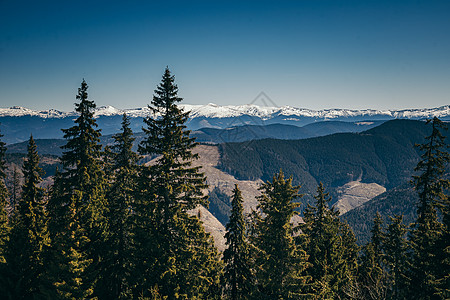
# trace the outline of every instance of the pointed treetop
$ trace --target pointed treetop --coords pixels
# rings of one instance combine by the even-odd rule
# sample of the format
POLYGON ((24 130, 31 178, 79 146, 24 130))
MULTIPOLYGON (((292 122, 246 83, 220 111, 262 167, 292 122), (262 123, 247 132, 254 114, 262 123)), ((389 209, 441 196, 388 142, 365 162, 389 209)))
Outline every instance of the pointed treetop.
POLYGON ((158 107, 162 107, 166 109, 170 109, 174 104, 183 100, 183 99, 177 96, 178 92, 178 88, 175 83, 175 76, 171 74, 171 72, 167 66, 163 75, 161 83, 157 87, 154 91, 153 99, 151 102, 154 106, 158 107))

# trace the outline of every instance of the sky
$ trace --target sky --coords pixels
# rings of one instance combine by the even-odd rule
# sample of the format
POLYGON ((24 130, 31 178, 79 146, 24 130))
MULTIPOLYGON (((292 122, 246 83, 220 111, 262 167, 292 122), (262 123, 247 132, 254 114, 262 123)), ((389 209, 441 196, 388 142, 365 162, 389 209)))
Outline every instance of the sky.
POLYGON ((338 108, 361 109, 366 108, 385 109, 428 108, 450 104, 450 1, 341 0, 281 1, 94 1, 38 1, 0 0, 0 107, 20 106, 41 110, 52 108, 65 111, 73 111, 77 89, 84 77, 89 86, 89 96, 98 106, 109 105, 124 109, 142 107, 148 105, 167 65, 171 69, 185 104, 200 104, 215 103, 221 105, 261 104, 257 97, 262 92, 270 98, 269 105, 317 109, 338 108))

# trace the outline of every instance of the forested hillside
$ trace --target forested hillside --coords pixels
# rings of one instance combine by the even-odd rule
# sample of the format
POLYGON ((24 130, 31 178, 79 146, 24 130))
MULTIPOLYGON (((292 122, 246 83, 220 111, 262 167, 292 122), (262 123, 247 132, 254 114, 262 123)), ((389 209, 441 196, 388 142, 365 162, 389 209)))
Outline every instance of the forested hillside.
POLYGON ((347 182, 359 178, 364 182, 375 182, 390 189, 410 180, 413 170, 419 159, 419 154, 414 145, 422 142, 429 133, 430 129, 422 121, 402 120, 392 120, 377 127, 361 133, 344 133, 315 138, 291 141, 268 139, 238 143, 226 143, 220 145, 221 157, 219 168, 241 179, 251 179, 260 178, 267 181, 273 173, 282 168, 287 175, 292 175, 296 184, 303 184, 303 192, 312 193, 319 182, 323 182, 325 186, 333 188, 342 185, 347 182))
POLYGON ((361 132, 377 126, 385 121, 350 122, 336 121, 323 121, 306 125, 302 127, 291 125, 280 124, 258 125, 242 125, 224 129, 212 128, 202 128, 191 133, 199 142, 218 143, 239 142, 269 138, 292 140, 297 139, 302 139, 344 132, 361 132))
POLYGON ((416 219, 417 215, 416 207, 418 202, 418 196, 412 185, 409 183, 405 183, 378 196, 358 207, 348 212, 341 216, 341 219, 346 221, 352 228, 359 244, 362 245, 366 244, 370 239, 373 220, 378 212, 386 224, 389 220, 389 216, 399 215, 403 215, 403 220, 404 224, 409 226, 416 219))
MULTIPOLYGON (((134 151, 135 138, 127 114, 122 116, 120 131, 112 136, 105 147, 101 142, 101 132, 94 117, 95 103, 88 98, 88 84, 83 80, 76 96, 78 114, 71 127, 62 129, 64 140, 62 156, 40 155, 33 135, 29 138, 25 154, 8 154, 0 133, 0 299, 7 299, 362 299, 449 299, 450 208, 448 170, 450 159, 448 151, 446 124, 437 118, 425 122, 411 121, 392 121, 360 134, 336 134, 318 138, 292 141, 268 139, 243 143, 221 144, 222 158, 221 167, 243 178, 262 178, 256 199, 245 199, 238 184, 234 184, 230 198, 217 188, 210 189, 199 156, 199 147, 205 152, 203 164, 213 173, 225 174, 214 168, 219 158, 216 146, 199 145, 185 127, 190 113, 179 108, 178 88, 170 71, 167 67, 149 105, 152 115, 144 119, 142 138, 134 151), (351 180, 380 183, 390 188, 405 182, 412 176, 413 190, 406 185, 392 189, 340 218, 329 190, 351 180), (201 220, 207 205, 226 226, 220 252, 201 220), (61 164, 47 185, 43 184, 44 166, 61 164), (7 186, 7 158, 14 167, 13 184, 7 186), (256 203, 253 210, 244 211, 245 201, 256 203), (139 163, 143 156, 153 159, 147 164, 139 163), (16 180, 17 167, 23 175, 23 181, 16 180), (211 190, 211 203, 208 200, 207 190, 211 190), (306 190, 310 195, 302 195, 301 189, 306 190), (357 236, 363 245, 357 246, 357 236)), ((210 180, 223 184, 218 176, 210 180)), ((235 178, 225 173, 231 184, 235 178)))

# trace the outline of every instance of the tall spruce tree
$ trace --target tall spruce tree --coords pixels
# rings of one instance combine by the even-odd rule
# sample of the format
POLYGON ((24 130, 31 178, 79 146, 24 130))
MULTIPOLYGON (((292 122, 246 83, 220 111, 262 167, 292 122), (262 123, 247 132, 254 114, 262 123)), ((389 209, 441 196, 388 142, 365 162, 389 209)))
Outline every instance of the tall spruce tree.
POLYGON ((41 181, 42 170, 39 166, 39 158, 33 137, 31 136, 28 143, 27 156, 24 162, 22 170, 24 174, 24 183, 22 191, 21 200, 17 207, 17 210, 13 218, 10 238, 7 244, 5 255, 6 261, 6 267, 9 274, 8 279, 8 296, 12 299, 30 299, 42 297, 41 288, 43 276, 45 268, 43 261, 43 253, 44 249, 49 243, 49 239, 46 224, 46 217, 44 208, 45 204, 44 199, 44 189, 38 186, 41 181))
POLYGON ((304 236, 306 251, 308 255, 311 266, 307 271, 316 284, 316 292, 323 298, 346 298, 348 294, 354 289, 356 270, 357 249, 353 234, 346 224, 341 223, 338 217, 339 213, 334 206, 330 208, 328 203, 332 200, 325 191, 323 184, 320 183, 317 190, 316 201, 315 206, 308 205, 304 212, 304 218, 305 223, 301 226, 304 236))
POLYGON ((9 202, 10 208, 10 215, 13 216, 16 212, 20 198, 21 190, 21 183, 20 176, 18 168, 14 165, 13 174, 12 189, 10 197, 10 204, 9 202))
POLYGON ((249 246, 246 237, 246 227, 243 208, 243 200, 241 192, 236 184, 234 189, 231 203, 232 205, 231 213, 229 221, 226 227, 227 231, 225 235, 227 249, 224 250, 223 255, 223 260, 225 265, 224 274, 224 282, 225 292, 229 298, 233 300, 244 299, 248 299, 251 293, 253 282, 252 274, 250 264, 249 246))
POLYGON ((444 234, 444 226, 438 218, 437 209, 441 208, 446 199, 445 190, 448 186, 448 181, 444 179, 444 172, 449 159, 445 137, 440 131, 446 129, 446 125, 436 117, 426 123, 431 124, 432 130, 430 136, 426 137, 426 143, 419 145, 419 149, 423 152, 421 159, 414 170, 420 174, 413 176, 413 182, 418 193, 419 199, 417 211, 418 216, 411 232, 411 242, 413 250, 410 292, 410 296, 419 299, 432 299, 440 294, 440 284, 443 275, 441 261, 443 251, 442 246, 439 242, 442 238, 444 234))
POLYGON ((9 231, 9 224, 7 210, 7 206, 8 192, 5 183, 6 176, 5 172, 6 168, 5 155, 6 150, 5 143, 1 139, 3 136, 0 131, 0 273, 3 268, 5 262, 4 255, 4 251, 5 245, 8 239, 9 231))
POLYGON ((305 251, 295 244, 293 236, 294 231, 291 222, 292 217, 296 214, 295 209, 301 204, 294 201, 302 196, 298 194, 299 186, 292 186, 292 178, 285 179, 281 170, 279 173, 274 175, 272 182, 266 182, 261 187, 262 195, 258 198, 260 203, 258 207, 262 215, 255 219, 259 222, 255 225, 256 235, 252 236, 252 241, 259 251, 256 258, 256 276, 258 292, 255 296, 262 299, 297 299, 308 295, 308 277, 304 276, 303 274, 307 266, 307 257, 305 251))
POLYGON ((137 273, 141 274, 137 292, 145 296, 150 296, 152 290, 157 289, 161 295, 171 299, 181 297, 193 299, 210 297, 211 286, 219 287, 219 262, 216 250, 209 235, 205 233, 196 215, 188 215, 189 210, 193 209, 198 205, 207 205, 207 198, 203 191, 206 187, 206 179, 200 168, 190 165, 199 156, 191 151, 198 144, 190 137, 185 125, 189 112, 185 112, 177 105, 182 99, 177 96, 178 89, 168 68, 166 68, 160 84, 157 88, 149 107, 153 114, 144 120, 146 127, 142 128, 146 136, 139 146, 139 153, 159 156, 153 164, 142 168, 140 175, 139 186, 140 195, 133 208, 137 225, 135 234, 138 251, 136 256, 140 261, 137 273))
POLYGON ((364 299, 373 299, 373 300, 386 298, 387 288, 387 273, 385 272, 383 247, 385 239, 385 236, 383 228, 383 221, 380 214, 377 212, 373 222, 373 226, 371 230, 371 241, 365 245, 362 251, 362 255, 360 259, 360 265, 358 271, 358 283, 361 294, 364 299))
POLYGON ((96 129, 97 125, 94 115, 95 103, 88 99, 87 83, 83 80, 76 96, 79 103, 75 103, 76 111, 79 115, 75 121, 75 125, 71 128, 62 130, 67 143, 62 147, 64 151, 61 160, 64 170, 56 176, 52 194, 48 203, 49 218, 49 230, 52 242, 52 253, 48 255, 52 266, 49 270, 48 278, 53 281, 53 286, 58 297, 75 299, 86 297, 92 293, 94 284, 99 275, 97 266, 101 257, 103 242, 105 238, 106 224, 104 217, 105 207, 105 178, 102 168, 102 159, 101 146, 99 142, 100 130, 96 129))
POLYGON ((64 180, 58 171, 55 176, 55 181, 52 189, 52 193, 47 206, 49 217, 49 232, 51 241, 51 245, 45 254, 45 262, 48 267, 45 276, 43 291, 47 299, 85 299, 91 297, 93 293, 93 285, 91 277, 86 273, 94 260, 88 256, 86 249, 89 247, 90 240, 88 236, 75 206, 75 199, 81 198, 81 194, 72 196, 69 202, 62 202, 66 199, 62 193, 64 190, 63 184, 64 180))
POLYGON ((438 259, 442 263, 438 273, 437 286, 437 296, 443 299, 450 299, 450 208, 449 197, 448 192, 445 196, 446 198, 446 202, 443 202, 442 213, 443 211, 443 219, 444 231, 441 237, 438 241, 437 248, 442 250, 440 252, 441 254, 438 259))
POLYGON ((383 247, 385 252, 386 264, 390 276, 390 280, 388 294, 388 299, 406 299, 407 295, 406 290, 408 286, 408 280, 406 272, 408 267, 407 262, 408 242, 407 244, 406 235, 407 231, 406 227, 403 223, 403 215, 390 217, 391 221, 387 229, 386 236, 383 247))
POLYGON ((122 125, 121 132, 112 136, 115 142, 111 149, 111 162, 110 171, 111 183, 107 192, 108 206, 106 217, 108 224, 108 231, 105 250, 100 268, 102 275, 97 285, 96 294, 102 299, 130 299, 132 296, 132 290, 133 282, 132 278, 133 268, 132 260, 133 252, 133 235, 132 210, 137 182, 137 165, 138 155, 132 149, 134 139, 132 131, 130 127, 130 119, 124 114, 122 120, 122 125))
MULTIPOLYGON (((447 172, 440 180, 441 189, 437 194, 437 209, 439 210, 441 218, 442 218, 443 232, 437 242, 436 249, 437 247, 437 259, 440 263, 440 267, 437 271, 437 289, 436 296, 442 299, 450 299, 450 195, 449 191, 450 187, 450 182, 448 174, 447 172)), ((441 137, 443 143, 440 155, 442 164, 445 170, 448 170, 450 159, 450 155, 448 151, 450 145, 445 140, 445 136, 441 137)), ((440 126, 442 130, 448 130, 447 124, 441 122, 440 126)))

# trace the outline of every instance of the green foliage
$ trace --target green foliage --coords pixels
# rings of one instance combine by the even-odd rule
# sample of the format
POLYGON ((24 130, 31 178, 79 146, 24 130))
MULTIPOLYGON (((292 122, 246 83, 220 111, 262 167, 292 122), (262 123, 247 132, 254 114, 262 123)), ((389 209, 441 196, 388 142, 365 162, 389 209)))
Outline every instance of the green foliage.
POLYGON ((5 180, 6 176, 5 171, 6 166, 5 163, 5 154, 6 150, 5 143, 1 139, 3 136, 0 131, 0 267, 4 262, 3 253, 3 249, 6 242, 7 242, 9 229, 7 210, 7 206, 8 192, 5 184, 5 180))
POLYGON ((437 295, 441 298, 445 299, 450 298, 450 207, 448 190, 447 188, 447 192, 442 198, 441 209, 443 216, 443 224, 444 228, 443 233, 437 244, 437 248, 440 249, 440 254, 438 258, 441 264, 441 266, 438 271, 437 288, 437 295))
POLYGON ((259 198, 260 203, 258 207, 262 215, 255 219, 254 231, 252 237, 252 242, 257 248, 255 263, 257 286, 257 297, 264 299, 297 299, 306 295, 308 291, 308 277, 303 275, 305 270, 308 265, 306 261, 307 257, 305 251, 294 243, 293 232, 293 228, 291 222, 291 218, 296 214, 295 210, 300 204, 293 201, 302 196, 298 194, 299 186, 292 186, 292 178, 286 179, 281 171, 273 177, 272 182, 266 182, 261 187, 262 194, 259 198))
POLYGON ((36 145, 31 135, 28 146, 28 153, 22 169, 25 180, 22 191, 21 200, 18 204, 16 212, 12 218, 12 227, 9 238, 5 251, 6 267, 5 265, 6 274, 2 274, 2 281, 6 283, 5 287, 7 291, 2 291, 13 299, 21 299, 36 298, 42 295, 40 290, 43 280, 43 276, 45 269, 43 261, 44 249, 49 245, 49 239, 46 224, 46 217, 44 209, 45 202, 44 197, 45 190, 38 186, 41 181, 41 175, 42 171, 39 167, 39 157, 36 149, 36 145))
POLYGON ((432 295, 439 295, 440 278, 442 275, 440 271, 442 266, 439 258, 442 257, 443 250, 439 242, 444 234, 444 225, 438 220, 437 209, 442 208, 446 200, 445 189, 449 187, 449 182, 443 178, 444 171, 450 159, 445 142, 445 138, 441 131, 446 129, 446 125, 436 118, 432 120, 428 120, 427 124, 431 124, 432 128, 432 132, 426 139, 424 144, 419 145, 419 149, 423 152, 421 159, 414 171, 421 172, 412 178, 419 197, 419 201, 417 211, 418 217, 413 227, 411 234, 411 240, 413 251, 413 257, 411 275, 411 293, 416 297, 420 297, 424 299, 431 299, 432 295))
POLYGON ((232 198, 232 208, 229 222, 226 226, 227 231, 225 235, 227 249, 224 250, 223 255, 223 260, 225 265, 224 274, 224 286, 226 293, 231 300, 243 299, 247 299, 251 293, 253 282, 253 277, 250 264, 251 260, 250 256, 249 247, 246 237, 246 227, 243 209, 243 200, 241 192, 236 184, 235 186, 232 198))
POLYGON ((365 245, 362 250, 362 254, 360 258, 360 263, 358 271, 358 284, 361 294, 364 299, 382 299, 386 297, 387 289, 387 274, 385 270, 383 247, 385 240, 385 236, 383 226, 383 221, 380 214, 377 212, 375 217, 373 220, 373 226, 371 230, 371 237, 370 242, 365 245))
MULTIPOLYGON (((59 157, 55 155, 45 154, 44 155, 40 154, 40 161, 39 166, 43 170, 42 177, 43 178, 55 175, 56 169, 61 169, 62 166, 59 160, 59 157)), ((21 166, 26 158, 26 153, 6 153, 5 158, 7 165, 15 166, 21 166)), ((12 178, 9 181, 9 185, 10 191, 12 188, 12 178)), ((39 154, 39 147, 37 147, 39 154)))
POLYGON ((132 259, 134 247, 133 242, 133 234, 132 209, 135 192, 137 188, 137 167, 138 155, 132 151, 132 147, 134 139, 133 134, 129 126, 130 122, 128 117, 124 115, 122 121, 122 125, 121 132, 113 136, 115 143, 112 147, 111 158, 111 165, 109 169, 111 183, 107 192, 108 205, 106 214, 106 219, 108 223, 108 231, 105 244, 105 248, 102 254, 102 261, 100 265, 100 270, 101 276, 96 288, 96 293, 100 299, 128 299, 132 297, 132 287, 133 281, 131 278, 133 270, 133 264, 132 259))
POLYGON ((341 220, 346 221, 352 227, 359 245, 364 245, 370 242, 371 234, 372 222, 378 211, 384 223, 389 222, 389 216, 404 214, 403 221, 406 226, 415 221, 417 217, 417 213, 415 206, 418 200, 417 194, 409 184, 405 184, 381 194, 360 206, 348 212, 341 216, 341 220))
POLYGON ((5 154, 6 150, 5 143, 1 139, 3 136, 0 132, 0 293, 6 295, 6 291, 2 287, 7 285, 6 277, 6 261, 4 256, 5 254, 5 247, 8 242, 9 238, 10 225, 9 223, 7 211, 8 197, 8 192, 5 183, 5 154))
POLYGON ((188 215, 188 211, 199 205, 207 205, 207 197, 202 193, 206 186, 204 174, 199 171, 200 167, 191 167, 192 161, 199 157, 191 151, 197 144, 189 135, 185 125, 189 112, 183 112, 177 105, 182 99, 177 96, 178 89, 174 82, 174 78, 167 67, 160 84, 155 91, 150 107, 154 117, 146 118, 144 132, 146 136, 139 146, 139 153, 159 156, 155 163, 142 168, 139 175, 139 194, 134 204, 133 209, 136 226, 135 231, 137 252, 136 271, 139 275, 136 293, 148 298, 156 285, 161 296, 167 296, 171 299, 178 298, 187 298, 192 299, 213 297, 219 289, 220 266, 216 250, 209 235, 205 233, 197 216, 188 215))
POLYGON ((21 188, 19 171, 18 170, 14 165, 12 186, 10 198, 10 214, 11 218, 15 214, 19 204, 21 188))
POLYGON ((221 156, 219 167, 223 170, 235 176, 239 179, 257 179, 268 180, 281 168, 286 174, 294 176, 294 184, 302 184, 301 192, 306 195, 301 199, 302 203, 313 203, 314 199, 309 195, 314 195, 318 182, 323 182, 333 194, 333 189, 350 181, 361 177, 362 182, 370 183, 375 182, 390 189, 409 181, 413 173, 413 169, 421 157, 413 146, 421 141, 427 134, 426 122, 406 120, 393 120, 367 131, 360 133, 345 133, 300 140, 284 140, 268 139, 238 143, 227 143, 219 145, 221 156))
POLYGON ((445 142, 444 124, 436 118, 431 121, 432 133, 419 148, 421 155, 411 146, 426 133, 424 122, 392 121, 360 134, 341 134, 299 141, 266 140, 221 145, 221 167, 241 178, 267 180, 282 166, 288 174, 296 174, 296 180, 286 179, 281 171, 261 186, 258 210, 251 214, 250 221, 244 219, 242 195, 236 184, 231 204, 227 196, 215 188, 210 194, 210 209, 227 228, 223 265, 211 238, 194 212, 199 205, 208 206, 206 178, 199 168, 191 165, 199 156, 192 151, 197 144, 186 128, 189 113, 179 108, 178 89, 170 72, 167 68, 149 106, 153 114, 145 119, 144 135, 139 145, 140 153, 154 160, 138 167, 139 156, 132 151, 135 141, 128 116, 123 115, 121 132, 112 136, 113 145, 103 152, 94 114, 95 104, 88 99, 86 81, 78 90, 76 110, 79 114, 73 127, 63 130, 66 142, 61 160, 62 172, 56 171, 50 199, 46 204, 46 190, 40 187, 43 172, 35 141, 30 137, 26 155, 7 154, 14 164, 23 164, 24 186, 19 196, 19 183, 14 180, 13 207, 9 217, 6 210, 8 195, 5 183, 5 143, 0 141, 0 299, 188 299, 298 299, 303 298, 326 299, 446 299, 450 297, 450 209, 448 171, 449 156, 445 142), (412 166, 418 161, 414 180, 417 196, 404 186, 389 191, 340 218, 321 182, 315 197, 307 196, 309 204, 304 211, 304 223, 297 227, 292 224, 298 214, 300 191, 311 192, 320 180, 332 188, 356 178, 394 188, 412 174, 412 166), (341 220, 347 220, 355 228, 360 241, 371 239, 363 248, 358 268, 356 239, 349 225, 341 220), (408 241, 406 224, 418 214, 417 218, 408 241), (383 222, 392 214, 387 230, 383 230, 383 222), (417 213, 411 208, 418 199, 417 213), (303 182, 303 187, 292 185, 303 182), (373 226, 368 222, 374 218, 373 226))
POLYGON ((307 273, 311 276, 314 282, 319 284, 315 287, 318 293, 323 294, 327 298, 346 298, 355 284, 355 279, 357 264, 357 255, 358 249, 355 238, 351 230, 346 223, 342 223, 338 218, 339 212, 335 210, 334 206, 330 208, 329 204, 331 200, 322 183, 320 183, 317 189, 316 202, 314 206, 310 205, 304 210, 304 219, 305 223, 301 225, 302 233, 299 239, 305 247, 309 263, 312 265, 307 269, 307 273), (326 286, 326 290, 322 289, 326 286))
POLYGON ((403 223, 403 217, 401 216, 390 217, 391 221, 387 229, 385 241, 383 246, 385 254, 386 264, 390 277, 390 281, 388 295, 388 299, 405 299, 407 296, 407 291, 409 284, 409 278, 407 277, 408 263, 408 256, 409 246, 406 239, 407 228, 403 223))
POLYGON ((52 195, 48 203, 49 219, 49 230, 52 243, 49 251, 48 258, 53 266, 49 268, 48 277, 59 296, 65 298, 82 298, 92 293, 93 287, 98 276, 98 264, 103 251, 106 232, 105 211, 105 176, 102 170, 102 160, 101 145, 99 144, 100 130, 96 130, 97 125, 94 116, 95 105, 93 101, 88 100, 87 85, 83 79, 76 98, 79 102, 75 104, 78 117, 75 121, 75 125, 68 129, 63 129, 64 137, 68 142, 62 147, 65 151, 61 159, 64 170, 56 176, 52 195))
MULTIPOLYGON (((93 294, 93 280, 87 269, 93 264, 93 259, 88 256, 86 249, 91 242, 84 228, 86 228, 81 220, 76 208, 77 199, 72 199, 66 210, 63 221, 66 225, 57 232, 53 232, 52 239, 52 245, 46 258, 48 268, 46 278, 47 282, 45 284, 44 293, 48 299, 85 299, 89 297, 93 294)), ((82 198, 81 193, 76 193, 73 198, 77 197, 82 198)))

